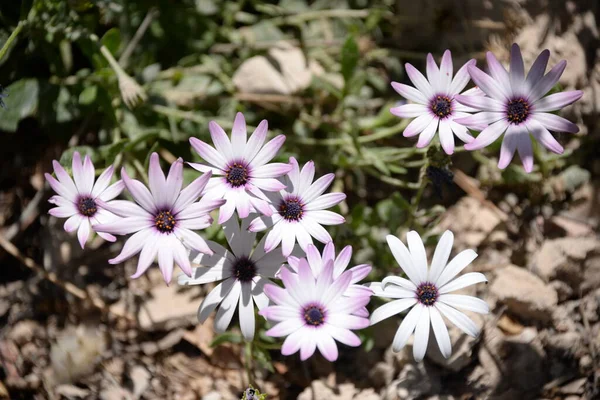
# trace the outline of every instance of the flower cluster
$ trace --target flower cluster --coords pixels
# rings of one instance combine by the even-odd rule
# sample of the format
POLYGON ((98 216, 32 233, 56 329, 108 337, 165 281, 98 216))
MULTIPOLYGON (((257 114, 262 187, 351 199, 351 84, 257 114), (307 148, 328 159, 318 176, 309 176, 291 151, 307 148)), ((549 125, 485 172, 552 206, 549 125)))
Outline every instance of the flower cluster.
MULTIPOLYGON (((361 338, 354 332, 408 310, 393 339, 393 351, 400 351, 414 333, 413 354, 418 362, 424 358, 431 328, 443 356, 450 357, 452 346, 444 318, 469 335, 476 336, 480 329, 463 311, 485 314, 490 310, 482 299, 453 292, 487 280, 482 273, 472 272, 458 276, 478 255, 472 250, 464 250, 449 261, 454 237, 449 230, 442 235, 429 265, 422 238, 414 230, 406 233, 407 247, 398 237, 387 235, 387 244, 408 279, 392 275, 379 282, 361 284, 373 267, 363 264, 349 268, 353 247, 347 246, 336 255, 333 239, 324 226, 344 224, 345 217, 329 209, 345 200, 345 193, 326 193, 336 177, 331 172, 315 179, 316 169, 312 160, 301 166, 293 156, 286 162, 273 162, 285 141, 284 134, 267 141, 268 121, 262 121, 249 138, 243 114, 236 114, 230 137, 215 121, 208 124, 213 146, 193 137, 189 141, 204 163, 188 163, 202 174, 183 188, 183 159, 174 161, 165 177, 157 152, 150 155, 147 186, 121 169, 121 179, 111 185, 113 166, 108 167, 98 176, 90 158, 73 153, 72 176, 54 160, 54 176, 46 174, 47 181, 57 194, 48 200, 57 206, 48 212, 55 217, 66 218, 65 231, 76 231, 80 245, 84 248, 92 230, 106 240, 115 241, 115 235, 129 235, 120 253, 108 262, 115 265, 137 255, 137 269, 132 278, 139 278, 156 260, 166 284, 171 282, 175 263, 184 272, 176 279, 180 285, 216 284, 198 307, 198 319, 202 324, 215 311, 215 330, 222 333, 229 327, 237 308, 241 332, 246 341, 254 340, 257 322, 254 309, 272 325, 266 335, 285 338, 281 351, 285 356, 298 352, 304 361, 318 350, 329 362, 338 359, 337 341, 348 346, 360 346, 361 338), (200 232, 211 225, 216 212, 228 246, 204 239, 200 232), (369 317, 367 306, 372 296, 393 299, 375 310, 369 317), (116 199, 125 188, 132 200, 116 199), (324 245, 322 252, 314 245, 313 238, 324 245)), ((445 51, 439 68, 430 54, 427 58, 426 77, 408 63, 405 70, 416 88, 393 82, 394 90, 417 104, 404 104, 391 110, 396 116, 415 119, 407 125, 404 136, 419 136, 417 147, 427 146, 438 131, 441 145, 447 154, 453 154, 456 135, 469 150, 484 148, 504 133, 499 166, 505 168, 517 150, 528 172, 534 167, 530 134, 551 150, 560 153, 562 148, 548 130, 577 132, 576 125, 551 113, 581 98, 581 91, 545 95, 556 84, 566 65, 562 61, 544 76, 549 54, 544 50, 526 76, 519 48, 514 44, 511 53, 510 73, 488 52, 489 75, 479 70, 471 59, 454 75, 450 51, 445 51), (463 91, 472 78, 479 87, 463 91), (482 131, 475 139, 469 132, 469 128, 482 131)))
POLYGON ((461 67, 453 78, 453 66, 450 51, 445 51, 439 69, 430 53, 427 58, 426 71, 427 78, 410 64, 406 63, 406 71, 414 87, 392 81, 392 87, 401 95, 416 104, 408 104, 390 109, 392 114, 404 118, 414 118, 403 132, 406 137, 419 136, 417 147, 426 147, 438 132, 440 144, 448 155, 454 152, 454 135, 464 142, 467 150, 481 149, 491 144, 504 133, 498 167, 503 169, 508 166, 517 150, 527 173, 533 170, 533 151, 530 135, 551 151, 561 155, 564 149, 549 131, 575 133, 579 131, 577 125, 553 113, 581 98, 584 92, 578 90, 546 95, 558 82, 566 66, 566 60, 560 62, 545 75, 550 53, 545 49, 535 61, 526 76, 523 60, 519 46, 514 43, 511 50, 510 69, 509 73, 490 51, 486 55, 489 75, 477 68, 475 60, 470 60, 461 67), (461 93, 471 78, 477 87, 461 93), (469 128, 481 132, 475 139, 469 133, 469 128))

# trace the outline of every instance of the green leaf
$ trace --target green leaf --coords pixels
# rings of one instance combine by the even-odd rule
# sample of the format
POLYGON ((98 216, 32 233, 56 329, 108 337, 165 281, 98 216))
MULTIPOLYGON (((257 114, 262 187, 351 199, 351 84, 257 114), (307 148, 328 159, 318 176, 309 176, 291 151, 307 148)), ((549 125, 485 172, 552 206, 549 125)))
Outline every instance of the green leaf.
POLYGON ((39 82, 35 79, 22 79, 10 85, 7 89, 9 96, 4 101, 7 107, 0 109, 0 129, 10 132, 16 132, 19 121, 29 116, 33 116, 37 113, 39 93, 39 82))
POLYGON ((118 141, 109 145, 101 146, 98 149, 103 158, 106 160, 106 164, 112 164, 119 153, 121 153, 129 142, 129 139, 122 139, 118 141))
POLYGON ((215 347, 221 344, 226 343, 241 343, 242 341, 242 336, 239 334, 231 332, 226 332, 224 333, 219 335, 214 338, 210 344, 210 347, 215 347))
POLYGON ((358 46, 353 36, 348 36, 342 48, 342 59, 341 64, 342 74, 346 83, 348 83, 353 76, 357 66, 360 54, 358 46))
POLYGON ((93 103, 96 99, 98 88, 96 85, 86 87, 80 94, 79 97, 79 103, 83 105, 89 105, 93 103))
POLYGON ((106 47, 114 56, 117 53, 121 44, 121 39, 120 32, 118 28, 112 28, 107 31, 104 35, 101 40, 102 45, 106 46, 106 47))

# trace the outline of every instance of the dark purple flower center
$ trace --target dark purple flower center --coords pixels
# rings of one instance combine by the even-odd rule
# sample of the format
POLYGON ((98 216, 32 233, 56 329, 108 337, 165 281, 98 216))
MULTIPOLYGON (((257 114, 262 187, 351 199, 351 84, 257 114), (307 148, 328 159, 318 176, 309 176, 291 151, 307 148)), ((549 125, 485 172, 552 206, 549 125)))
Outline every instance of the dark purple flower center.
POLYGON ((303 215, 304 211, 304 206, 300 200, 300 199, 293 197, 282 201, 279 207, 279 212, 282 217, 288 221, 297 221, 301 219, 303 215))
POLYGON ((249 282, 256 276, 257 270, 255 263, 250 259, 246 257, 237 258, 233 265, 233 276, 238 280, 242 282, 249 282))
POLYGON ((448 117, 452 112, 452 101, 449 97, 442 95, 436 95, 431 102, 431 109, 433 113, 437 116, 442 119, 448 117))
POLYGON ((436 301, 438 297, 438 291, 435 285, 429 282, 425 282, 418 286, 416 291, 418 301, 427 306, 432 306, 436 301))
POLYGON ((238 187, 242 186, 246 184, 248 180, 248 169, 243 163, 234 162, 227 168, 225 176, 228 183, 234 187, 238 187))
POLYGON ((527 118, 530 113, 530 106, 528 102, 521 98, 510 100, 507 106, 507 120, 513 124, 518 124, 524 122, 527 118))
POLYGON ((304 318, 307 324, 314 326, 319 326, 323 324, 325 319, 325 313, 323 308, 317 305, 310 305, 304 308, 304 318))
POLYGON ((163 233, 171 233, 176 225, 176 218, 172 215, 171 211, 166 210, 164 211, 160 211, 155 217, 155 226, 157 230, 163 233))
POLYGON ((83 215, 87 217, 90 217, 94 215, 97 211, 97 207, 96 203, 93 198, 87 197, 81 197, 78 202, 78 206, 79 212, 83 215))

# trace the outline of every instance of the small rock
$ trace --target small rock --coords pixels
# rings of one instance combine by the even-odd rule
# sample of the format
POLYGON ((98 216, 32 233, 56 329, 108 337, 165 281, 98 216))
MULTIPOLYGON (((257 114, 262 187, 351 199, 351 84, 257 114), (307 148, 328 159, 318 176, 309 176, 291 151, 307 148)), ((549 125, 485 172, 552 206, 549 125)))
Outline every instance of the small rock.
POLYGON ((439 374, 431 367, 426 365, 426 363, 415 363, 405 365, 399 375, 397 380, 393 380, 385 392, 384 400, 398 400, 418 398, 430 394, 438 394, 442 386, 439 374))
POLYGON ((503 363, 503 370, 505 374, 503 378, 504 383, 515 389, 525 392, 532 392, 540 388, 546 383, 548 376, 546 356, 539 338, 537 329, 530 327, 524 329, 522 333, 516 336, 506 337, 501 346, 501 351, 503 363))
POLYGON ((395 370, 394 366, 390 363, 384 362, 379 362, 369 371, 369 377, 373 385, 378 388, 388 385, 393 379, 395 375, 395 370))
POLYGON ((600 287, 600 256, 593 256, 585 261, 583 269, 583 281, 581 285, 581 289, 582 293, 586 293, 596 288, 600 287))
POLYGON ((472 197, 467 196, 460 199, 457 204, 448 209, 438 225, 438 230, 443 231, 450 229, 456 232, 462 232, 461 236, 455 239, 465 246, 470 248, 479 246, 503 220, 492 210, 484 205, 478 200, 472 197))
POLYGON ((8 338, 14 341, 18 346, 22 346, 26 343, 31 342, 36 335, 36 333, 39 329, 39 325, 34 321, 28 320, 24 320, 16 323, 10 332, 8 338))
POLYGON ((213 391, 208 393, 202 397, 202 400, 224 400, 222 396, 219 392, 213 391))
POLYGON ((545 341, 547 346, 551 349, 559 351, 563 356, 568 356, 572 357, 579 353, 582 349, 583 340, 580 334, 575 331, 569 331, 569 332, 549 334, 545 341))
MULTIPOLYGON (((544 280, 548 281, 557 279, 566 282, 574 289, 578 289, 583 277, 582 272, 583 264, 586 258, 594 249, 600 249, 600 242, 594 238, 578 238, 569 237, 559 239, 549 240, 545 241, 534 257, 533 268, 544 280)), ((600 280, 600 271, 599 269, 598 277, 600 280)))
POLYGON ((490 294, 497 298, 501 302, 505 304, 510 312, 525 319, 530 318, 542 322, 548 322, 551 318, 553 310, 557 304, 558 300, 557 294, 555 290, 545 284, 542 280, 525 269, 510 265, 500 270, 496 273, 496 277, 490 287, 490 294))
POLYGON ((55 394, 65 397, 69 399, 76 399, 85 398, 90 395, 90 391, 79 387, 67 384, 63 384, 57 386, 54 390, 55 394))
POLYGON ((558 280, 553 280, 548 284, 556 291, 558 298, 558 302, 561 303, 567 300, 573 296, 574 290, 566 283, 562 281, 558 280))

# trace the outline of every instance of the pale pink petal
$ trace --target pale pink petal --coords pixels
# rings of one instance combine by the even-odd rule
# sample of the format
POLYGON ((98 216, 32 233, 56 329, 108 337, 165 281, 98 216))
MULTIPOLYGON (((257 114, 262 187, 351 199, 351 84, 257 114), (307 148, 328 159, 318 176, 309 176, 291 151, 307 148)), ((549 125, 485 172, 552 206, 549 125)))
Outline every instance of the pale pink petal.
POLYGON ((78 228, 82 221, 85 217, 82 216, 78 214, 72 216, 65 221, 64 228, 65 231, 71 233, 69 232, 73 232, 78 228))
POLYGON ((188 257, 188 253, 186 249, 182 243, 178 240, 172 242, 173 244, 172 249, 173 253, 173 257, 175 262, 187 276, 192 277, 192 270, 190 261, 188 257))
POLYGON ((164 280, 167 285, 169 284, 172 278, 173 269, 174 265, 173 253, 173 249, 170 244, 166 243, 159 247, 158 252, 158 262, 160 270, 164 280))
POLYGON ((296 227, 298 227, 298 223, 290 224, 286 222, 282 222, 277 225, 285 225, 281 227, 282 241, 282 253, 285 257, 289 256, 292 252, 296 239, 296 227))
POLYGON ((491 144, 503 134, 507 129, 509 124, 507 120, 501 120, 496 122, 489 126, 480 133, 475 140, 470 143, 465 144, 464 148, 468 150, 476 150, 481 149, 491 144))
POLYGON ((132 257, 140 252, 144 246, 156 240, 152 238, 155 234, 152 229, 144 229, 137 232, 127 239, 119 255, 114 258, 109 260, 109 264, 118 264, 132 257))
POLYGON ((123 190, 125 187, 124 181, 120 180, 119 180, 104 190, 96 199, 100 199, 104 201, 109 201, 115 198, 119 195, 120 195, 123 190))
POLYGON ((517 144, 517 150, 521 159, 525 171, 529 173, 533 170, 533 162, 534 164, 533 155, 533 149, 531 140, 525 129, 525 134, 519 134, 517 144))
POLYGON ((306 163, 301 170, 298 182, 293 182, 295 186, 293 193, 295 195, 303 195, 308 189, 311 185, 314 179, 315 171, 314 162, 311 160, 306 163))
POLYGON ((476 139, 472 136, 471 136, 468 130, 465 126, 457 124, 457 123, 451 120, 449 123, 453 133, 462 141, 465 143, 469 143, 476 139))
POLYGON ((149 237, 147 238, 141 250, 139 255, 138 262, 135 273, 131 277, 132 279, 136 279, 143 275, 152 264, 156 258, 158 252, 158 248, 157 243, 160 237, 161 233, 154 233, 149 237))
POLYGON ((526 79, 525 86, 528 91, 535 86, 544 75, 550 55, 549 50, 545 49, 540 54, 536 59, 530 69, 526 79))
POLYGON ((567 63, 564 59, 557 64, 533 86, 529 93, 528 100, 532 103, 534 103, 551 90, 558 82, 566 67, 567 63))
POLYGON ((318 197, 323 193, 324 193, 334 180, 335 176, 332 172, 323 176, 318 179, 300 192, 299 193, 305 203, 310 203, 318 197))
POLYGON ((194 232, 189 229, 181 227, 175 227, 174 234, 181 239, 185 246, 189 248, 197 251, 204 254, 211 255, 213 254, 213 250, 211 250, 207 243, 201 236, 194 232))
MULTIPOLYGON (((511 88, 509 75, 504 67, 491 52, 486 52, 486 58, 487 62, 489 71, 492 77, 498 83, 493 87, 501 92, 505 99, 509 100, 513 95, 511 88)), ((492 97, 499 98, 487 92, 489 91, 480 85, 471 73, 473 79, 481 88, 485 92, 492 97)), ((486 84, 488 84, 492 81, 486 81, 486 84)))
POLYGON ((125 169, 126 168, 122 168, 121 175, 124 183, 126 187, 136 202, 142 206, 147 211, 152 214, 156 213, 157 209, 150 192, 142 183, 129 177, 125 169))
POLYGON ((146 217, 128 217, 126 218, 122 218, 113 222, 95 225, 96 230, 113 234, 120 235, 124 235, 132 233, 146 228, 150 228, 154 226, 154 222, 150 219, 146 217))
POLYGON ((282 355, 287 356, 291 355, 299 351, 303 343, 306 339, 306 334, 303 329, 300 329, 294 332, 293 332, 287 337, 282 345, 281 351, 282 355))
POLYGON ((476 65, 476 60, 472 59, 468 61, 458 70, 451 83, 449 91, 449 94, 457 94, 461 92, 466 86, 470 80, 470 75, 468 69, 469 66, 476 65))
POLYGON ((439 120, 438 118, 434 118, 426 128, 420 133, 417 144, 416 148, 422 148, 427 146, 433 139, 438 128, 439 120))
MULTIPOLYGON (((283 223, 276 223, 273 227, 271 231, 267 233, 264 249, 267 253, 271 251, 277 247, 281 242, 283 238, 283 223)), ((252 223, 249 229, 252 231, 256 231, 252 229, 252 223)))
POLYGON ((450 89, 451 84, 453 75, 453 66, 451 52, 450 50, 446 50, 443 55, 440 65, 440 75, 439 73, 440 90, 443 90, 442 94, 448 94, 450 89))
POLYGON ((419 116, 410 122, 407 126, 403 132, 403 137, 412 137, 417 135, 421 133, 426 127, 430 125, 436 116, 431 113, 426 113, 419 116))
POLYGON ((312 219, 319 224, 324 225, 336 225, 341 224, 345 222, 345 218, 338 214, 328 210, 307 210, 304 214, 303 221, 307 219, 312 219))
POLYGON ((424 105, 418 104, 407 104, 391 108, 390 111, 393 115, 403 118, 413 118, 430 112, 428 107, 424 105))
POLYGON ((157 153, 153 152, 150 157, 148 175, 148 179, 150 191, 154 200, 154 204, 158 207, 162 209, 167 205, 166 202, 167 190, 165 181, 166 181, 164 174, 160 166, 159 157, 157 153))
POLYGON ((114 170, 113 166, 111 165, 102 172, 96 181, 93 187, 91 194, 91 198, 96 198, 100 196, 108 187, 110 183, 114 170))
POLYGON ((331 336, 322 331, 321 331, 316 340, 317 347, 324 358, 331 362, 337 360, 338 356, 338 350, 334 340, 331 336))
MULTIPOLYGON (((227 135, 220 125, 219 125, 214 121, 210 121, 208 126, 212 141, 215 146, 216 150, 220 153, 223 159, 228 160, 233 160, 234 154, 231 143, 227 135)), ((212 165, 218 165, 210 161, 207 159, 212 165)))
POLYGON ((233 155, 235 159, 240 159, 243 157, 246 144, 247 136, 246 124, 244 116, 241 112, 238 112, 235 117, 233 124, 231 138, 231 143, 233 155))
POLYGON ((499 161, 497 166, 501 169, 505 169, 510 163, 513 158, 514 154, 516 150, 518 139, 518 135, 523 135, 523 129, 518 128, 510 124, 504 136, 501 147, 499 161))
POLYGON ((284 135, 278 135, 266 144, 250 162, 249 165, 252 168, 256 168, 261 166, 265 164, 275 157, 275 156, 285 141, 286 139, 284 135))
MULTIPOLYGON (((77 192, 84 195, 91 195, 94 181, 94 173, 92 170, 91 178, 83 167, 79 152, 73 152, 72 165, 73 178, 75 182, 75 186, 77 187, 77 192)), ((55 173, 63 185, 68 185, 68 182, 72 180, 57 162, 53 162, 55 173)))
POLYGON ((218 168, 224 171, 227 167, 227 161, 221 153, 217 152, 215 149, 197 138, 191 137, 189 140, 191 145, 196 152, 205 160, 209 163, 218 168))
POLYGON ((82 218, 81 222, 78 229, 77 235, 79 243, 82 249, 84 248, 86 242, 87 242, 90 232, 90 227, 89 218, 82 218))
POLYGON ((267 120, 262 120, 248 140, 243 158, 247 163, 251 162, 258 153, 263 145, 265 141, 268 128, 268 124, 267 120))
POLYGON ((399 94, 405 98, 414 102, 422 104, 427 104, 428 102, 427 98, 418 90, 410 86, 396 82, 392 82, 391 84, 394 90, 399 94))
POLYGON ((548 96, 544 97, 537 101, 534 105, 534 113, 544 112, 555 111, 573 103, 581 98, 583 94, 583 92, 579 90, 574 91, 570 91, 552 94, 548 96))
POLYGON ((168 208, 174 208, 176 201, 180 195, 183 182, 183 160, 180 158, 173 162, 169 171, 166 179, 165 186, 166 193, 164 197, 165 205, 168 208))
POLYGON ((284 320, 273 327, 267 331, 266 330, 266 335, 274 337, 280 337, 287 336, 291 334, 299 329, 303 326, 303 322, 299 317, 294 319, 288 319, 284 320))
POLYGON ((482 96, 455 95, 453 98, 461 104, 478 110, 487 111, 500 112, 504 112, 505 106, 503 103, 493 98, 482 96))
MULTIPOLYGON (((505 92, 494 79, 473 65, 468 67, 468 70, 473 80, 483 92, 492 98, 498 100, 505 101, 509 100, 505 92)), ((459 95, 454 97, 461 103, 471 107, 478 108, 477 106, 466 103, 464 97, 479 99, 483 98, 479 96, 461 96, 459 95)))
POLYGON ((339 342, 348 346, 355 347, 360 346, 361 342, 360 338, 356 334, 351 331, 347 329, 336 326, 330 324, 326 324, 326 330, 333 338, 339 342))
POLYGON ((419 91, 425 95, 425 97, 430 98, 434 96, 435 94, 432 87, 425 77, 422 75, 423 74, 411 65, 411 64, 407 63, 405 65, 405 69, 408 76, 411 81, 419 91))
POLYGON ((525 75, 524 70, 524 64, 523 60, 519 46, 516 43, 511 46, 510 67, 510 83, 513 93, 517 96, 521 96, 526 94, 526 89, 524 86, 525 75))
POLYGON ((481 125, 488 125, 498 121, 501 119, 505 118, 505 113, 497 112, 481 112, 467 117, 461 118, 454 118, 453 121, 464 126, 473 127, 481 125))
POLYGON ((439 121, 439 136, 441 145, 445 152, 450 155, 454 153, 454 136, 451 129, 450 124, 450 120, 444 119, 439 121))
POLYGON ((78 194, 74 186, 71 188, 65 186, 49 174, 45 173, 45 177, 48 182, 53 190, 58 194, 68 200, 72 202, 77 202, 78 194))
POLYGON ((212 172, 213 175, 216 176, 224 175, 225 173, 224 171, 218 168, 201 163, 194 163, 188 162, 187 164, 196 170, 200 172, 206 173, 207 172, 212 172))
POLYGON ((178 197, 173 206, 172 212, 177 214, 187 207, 199 198, 202 192, 205 188, 208 181, 211 177, 211 172, 202 175, 201 177, 197 178, 193 181, 185 188, 180 192, 178 197))
POLYGON ((235 199, 231 198, 227 199, 226 203, 221 206, 219 210, 219 214, 218 223, 222 224, 229 220, 232 216, 235 211, 236 207, 236 204, 235 199))
POLYGON ((79 212, 75 205, 71 203, 68 204, 70 205, 58 207, 50 209, 48 212, 51 215, 58 218, 68 218, 78 213, 79 212))
POLYGON ((251 171, 251 178, 257 178, 261 179, 272 178, 277 178, 282 176, 286 174, 291 170, 292 166, 286 163, 270 163, 256 168, 251 171))
POLYGON ((428 53, 426 59, 426 71, 427 79, 432 87, 434 93, 438 94, 442 94, 441 82, 440 77, 440 71, 431 53, 428 53))
POLYGON ((533 114, 532 118, 543 125, 547 129, 552 131, 561 132, 575 133, 579 132, 579 127, 575 124, 566 119, 554 114, 546 113, 541 113, 537 112, 533 114))
POLYGON ((553 136, 541 123, 537 122, 535 118, 531 118, 524 123, 529 131, 536 139, 539 142, 545 147, 551 151, 558 154, 562 154, 564 151, 563 147, 553 136))

